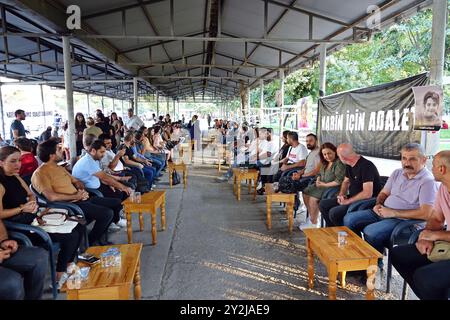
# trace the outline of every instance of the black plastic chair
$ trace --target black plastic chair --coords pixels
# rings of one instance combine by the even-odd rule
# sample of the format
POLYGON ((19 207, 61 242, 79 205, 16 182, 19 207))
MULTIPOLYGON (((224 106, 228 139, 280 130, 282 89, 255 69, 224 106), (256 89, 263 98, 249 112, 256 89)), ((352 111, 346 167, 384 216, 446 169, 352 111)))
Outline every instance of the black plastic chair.
POLYGON ((45 248, 49 251, 49 261, 51 274, 52 288, 53 298, 56 299, 58 294, 57 288, 56 273, 56 266, 55 255, 60 249, 59 243, 53 243, 53 242, 47 232, 46 232, 41 228, 25 224, 12 222, 11 221, 3 220, 3 222, 7 230, 9 235, 13 234, 16 237, 21 240, 28 245, 32 246, 30 239, 25 234, 32 232, 38 236, 43 240, 45 248), (20 232, 23 235, 19 236, 20 232))
POLYGON ((9 230, 8 231, 8 235, 9 239, 16 240, 16 241, 21 243, 24 246, 30 247, 33 246, 33 245, 30 239, 24 234, 20 232, 9 230))

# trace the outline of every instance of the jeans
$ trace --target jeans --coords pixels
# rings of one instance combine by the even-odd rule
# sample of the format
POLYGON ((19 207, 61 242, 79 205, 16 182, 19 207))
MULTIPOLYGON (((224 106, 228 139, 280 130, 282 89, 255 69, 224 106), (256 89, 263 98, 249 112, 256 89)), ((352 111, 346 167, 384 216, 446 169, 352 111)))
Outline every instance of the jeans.
POLYGON ((23 299, 30 300, 37 300, 41 298, 44 287, 45 274, 48 269, 48 255, 47 251, 41 248, 33 247, 27 247, 19 246, 18 251, 9 258, 0 263, 0 300, 19 300, 23 299))
POLYGON ((303 169, 303 167, 297 167, 299 168, 291 169, 284 171, 279 170, 274 176, 273 181, 275 182, 279 182, 280 178, 287 176, 289 176, 293 174, 294 172, 299 171, 303 169))
POLYGON ((156 171, 155 173, 155 177, 159 177, 161 173, 161 172, 164 168, 164 166, 163 162, 159 159, 155 157, 151 157, 150 160, 152 162, 152 166, 154 167, 156 171))
POLYGON ((336 198, 332 199, 324 199, 319 202, 319 208, 323 218, 325 221, 327 227, 342 226, 344 217, 347 213, 349 205, 339 205, 336 198))
MULTIPOLYGON (((56 272, 66 272, 68 263, 74 262, 77 251, 84 236, 85 232, 85 226, 78 224, 72 231, 71 233, 49 233, 52 242, 59 243, 60 247, 57 259, 56 268, 56 272)), ((42 239, 38 236, 32 233, 27 235, 33 243, 40 246, 42 243, 42 239)))
POLYGON ((94 226, 90 232, 88 236, 90 245, 100 240, 103 234, 105 234, 108 228, 112 221, 118 222, 120 218, 120 211, 122 207, 120 199, 95 197, 92 197, 86 201, 75 202, 75 204, 79 206, 84 213, 88 224, 89 223, 95 220, 94 226))
POLYGON ((383 249, 390 246, 390 238, 393 230, 399 223, 403 221, 402 219, 394 218, 381 218, 371 209, 370 209, 347 213, 344 218, 344 225, 346 226, 357 234, 363 232, 365 241, 367 242, 380 252, 383 253, 383 249))
POLYGON ((435 262, 431 262, 426 255, 421 255, 414 244, 410 245, 397 246, 392 249, 392 264, 409 285, 416 295, 423 300, 447 300, 450 287, 450 260, 435 262))

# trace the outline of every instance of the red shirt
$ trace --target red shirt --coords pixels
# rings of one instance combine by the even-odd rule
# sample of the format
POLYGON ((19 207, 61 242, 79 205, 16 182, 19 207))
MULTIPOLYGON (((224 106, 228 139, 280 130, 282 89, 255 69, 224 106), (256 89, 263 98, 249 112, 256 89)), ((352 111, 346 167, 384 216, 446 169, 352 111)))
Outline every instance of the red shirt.
POLYGON ((20 156, 21 163, 21 167, 19 173, 20 176, 27 176, 32 174, 38 167, 38 163, 36 159, 32 153, 27 153, 20 156))

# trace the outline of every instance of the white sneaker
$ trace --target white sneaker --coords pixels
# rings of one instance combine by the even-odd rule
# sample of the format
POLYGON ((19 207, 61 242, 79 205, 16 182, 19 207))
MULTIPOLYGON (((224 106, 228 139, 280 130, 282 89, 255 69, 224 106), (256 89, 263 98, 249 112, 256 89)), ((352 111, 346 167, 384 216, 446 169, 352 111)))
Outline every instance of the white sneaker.
POLYGON ((121 228, 121 227, 112 222, 109 226, 108 229, 109 232, 116 232, 120 230, 121 228))
POLYGON ((115 225, 121 228, 123 228, 127 227, 127 221, 126 219, 122 219, 122 218, 116 223, 115 224, 115 225))
POLYGON ((262 187, 262 183, 261 181, 258 183, 257 190, 260 190, 262 187))
POLYGON ((309 219, 308 217, 308 219, 305 223, 301 223, 299 226, 299 229, 302 230, 310 228, 318 228, 320 227, 319 223, 313 224, 309 219))

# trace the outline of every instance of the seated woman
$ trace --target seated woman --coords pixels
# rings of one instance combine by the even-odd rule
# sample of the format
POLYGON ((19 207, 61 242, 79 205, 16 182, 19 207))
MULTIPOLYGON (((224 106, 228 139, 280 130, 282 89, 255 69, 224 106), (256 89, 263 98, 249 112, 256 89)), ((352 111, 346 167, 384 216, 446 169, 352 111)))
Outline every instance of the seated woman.
POLYGON ((143 137, 142 142, 142 147, 141 152, 146 158, 150 160, 155 161, 161 165, 164 170, 165 166, 166 166, 165 155, 159 151, 154 147, 151 138, 152 140, 151 130, 150 130, 146 127, 141 127, 139 131, 142 132, 143 137))
MULTIPOLYGON (((35 197, 26 184, 18 175, 21 166, 20 159, 20 152, 17 148, 10 146, 0 148, 0 219, 26 224, 31 224, 35 218, 38 210, 38 205, 35 197)), ((70 233, 48 233, 53 242, 60 242, 60 250, 56 265, 57 277, 60 287, 67 278, 67 274, 63 277, 68 265, 74 261, 76 255, 86 228, 79 223, 70 233)), ((40 238, 36 235, 31 233, 27 235, 33 243, 39 244, 40 238)))
POLYGON ((315 182, 311 184, 303 190, 303 199, 309 213, 309 218, 306 223, 299 226, 301 230, 308 228, 313 228, 318 227, 319 202, 322 196, 327 189, 333 187, 340 186, 345 176, 345 165, 341 162, 337 156, 337 147, 330 143, 323 143, 319 153, 321 161, 321 166, 320 171, 315 182))
POLYGON ((163 153, 165 153, 167 162, 168 161, 171 161, 171 156, 170 158, 171 152, 167 149, 165 147, 165 143, 162 138, 161 135, 161 127, 159 126, 154 126, 153 129, 153 134, 152 138, 153 142, 153 147, 157 149, 159 151, 163 153))
POLYGON ((16 139, 14 143, 19 150, 21 154, 20 159, 21 165, 20 169, 19 174, 24 179, 27 184, 30 184, 30 180, 33 173, 38 167, 38 162, 33 153, 32 154, 33 148, 31 140, 24 137, 19 137, 21 138, 16 139))

